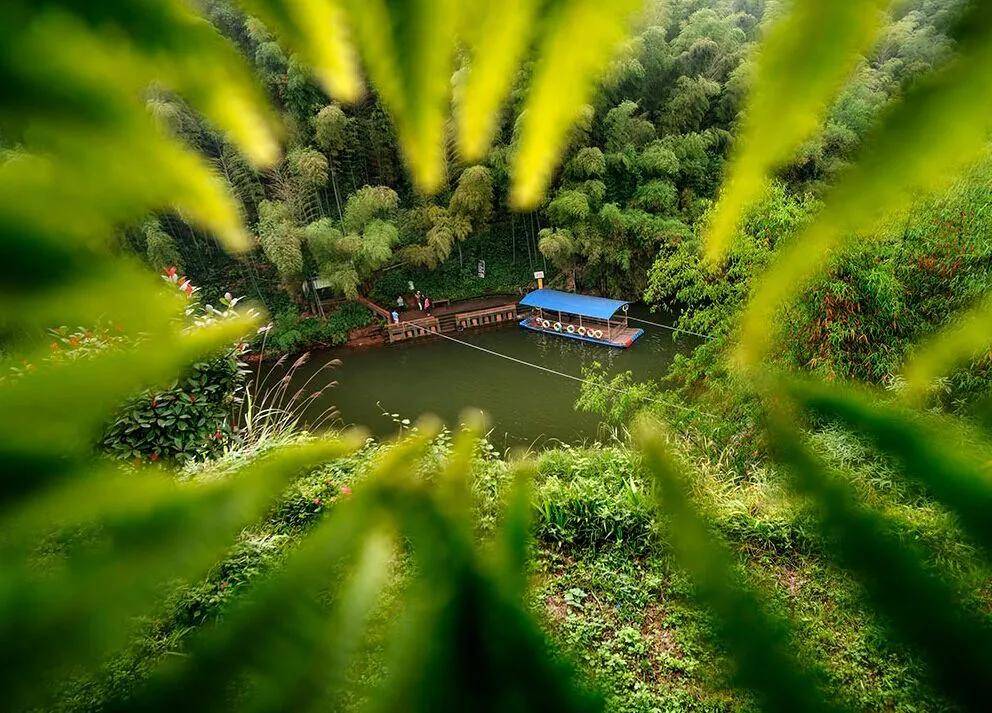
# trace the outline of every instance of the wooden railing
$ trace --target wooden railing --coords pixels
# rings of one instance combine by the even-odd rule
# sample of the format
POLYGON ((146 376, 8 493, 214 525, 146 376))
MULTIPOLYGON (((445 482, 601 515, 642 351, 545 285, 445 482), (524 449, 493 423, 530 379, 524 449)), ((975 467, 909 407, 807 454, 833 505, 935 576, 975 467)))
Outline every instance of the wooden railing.
POLYGON ((361 295, 356 295, 355 300, 362 304, 379 316, 387 320, 387 321, 391 320, 391 315, 389 311, 365 297, 361 295))
POLYGON ((439 333, 438 319, 432 316, 413 320, 396 323, 391 323, 386 326, 386 330, 388 337, 390 343, 428 336, 432 333, 439 333))
POLYGON ((483 310, 461 313, 456 314, 456 324, 459 329, 479 327, 501 323, 509 321, 515 321, 517 317, 517 304, 510 304, 483 310))

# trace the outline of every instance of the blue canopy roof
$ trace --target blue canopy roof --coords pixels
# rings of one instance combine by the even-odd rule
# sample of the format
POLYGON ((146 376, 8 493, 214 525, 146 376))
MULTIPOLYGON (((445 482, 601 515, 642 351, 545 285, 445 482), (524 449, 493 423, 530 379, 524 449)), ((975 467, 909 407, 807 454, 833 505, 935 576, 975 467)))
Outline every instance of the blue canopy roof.
POLYGON ((540 289, 529 293, 520 301, 521 305, 572 314, 599 319, 608 319, 629 302, 565 292, 549 289, 540 289))

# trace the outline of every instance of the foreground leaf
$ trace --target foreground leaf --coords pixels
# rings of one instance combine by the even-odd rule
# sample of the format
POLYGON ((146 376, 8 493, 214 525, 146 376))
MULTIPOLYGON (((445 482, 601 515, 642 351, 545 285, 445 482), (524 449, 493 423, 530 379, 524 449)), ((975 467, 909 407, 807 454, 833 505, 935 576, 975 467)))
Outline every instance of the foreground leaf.
POLYGON ((616 0, 609 2, 594 0, 562 0, 553 5, 543 23, 543 32, 537 44, 537 59, 522 116, 519 144, 512 159, 511 202, 520 210, 534 208, 543 196, 564 147, 569 131, 593 95, 598 77, 606 69, 626 37, 635 13, 641 6, 640 0, 616 0))
POLYGON ((953 322, 930 337, 915 349, 903 372, 907 382, 908 396, 911 400, 920 400, 935 381, 956 366, 988 354, 992 347, 992 295, 989 295, 965 313, 954 318, 953 322))
POLYGON ((791 469, 798 490, 812 499, 819 511, 824 531, 838 560, 858 577, 877 608, 891 623, 895 633, 919 651, 938 685, 947 696, 967 710, 985 710, 992 694, 992 634, 986 622, 965 608, 953 588, 928 570, 919 552, 903 543, 880 516, 860 503, 852 490, 806 450, 796 432, 776 419, 770 427, 777 456, 791 469))
POLYGON ((870 230, 880 219, 909 205, 921 192, 937 190, 977 157, 986 147, 992 122, 992 3, 976 1, 969 4, 954 33, 958 41, 957 52, 946 65, 910 87, 903 100, 884 113, 875 130, 867 138, 854 166, 845 172, 827 192, 823 208, 810 224, 779 250, 774 262, 756 286, 742 320, 742 336, 738 357, 745 366, 757 366, 771 348, 778 311, 802 290, 809 280, 826 269, 831 252, 842 248, 861 231, 870 230))
POLYGON ((715 263, 723 259, 745 208, 760 196, 771 171, 790 158, 791 153, 818 128, 830 102, 877 36, 883 24, 884 12, 892 0, 830 0, 794 0, 769 30, 761 44, 741 128, 735 141, 738 148, 727 171, 724 185, 707 233, 706 254, 708 260, 715 263))
POLYGON ((969 455, 979 450, 980 443, 964 453, 956 441, 964 435, 949 438, 946 423, 932 422, 903 410, 884 405, 873 395, 842 388, 835 384, 825 385, 808 382, 790 382, 786 388, 801 407, 822 417, 834 419, 872 439, 880 448, 898 459, 906 475, 925 486, 928 492, 958 517, 965 530, 992 554, 992 483, 983 464, 969 455))
POLYGON ((680 565, 692 578, 701 601, 717 615, 720 638, 729 649, 735 662, 735 683, 755 694, 769 711, 825 711, 834 709, 824 698, 811 677, 794 658, 788 624, 767 611, 758 595, 741 579, 726 548, 716 542, 702 517, 687 497, 688 485, 681 468, 668 452, 668 448, 655 426, 641 424, 638 436, 646 467, 655 480, 660 511, 668 518, 668 537, 680 565))

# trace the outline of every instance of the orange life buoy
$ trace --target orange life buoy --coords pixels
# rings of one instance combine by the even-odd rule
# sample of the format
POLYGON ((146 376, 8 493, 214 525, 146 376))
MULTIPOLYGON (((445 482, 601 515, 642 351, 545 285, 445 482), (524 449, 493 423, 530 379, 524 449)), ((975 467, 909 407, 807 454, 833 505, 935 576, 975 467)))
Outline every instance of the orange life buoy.
POLYGON ((580 336, 585 336, 587 332, 586 328, 584 326, 580 326, 577 331, 580 336))

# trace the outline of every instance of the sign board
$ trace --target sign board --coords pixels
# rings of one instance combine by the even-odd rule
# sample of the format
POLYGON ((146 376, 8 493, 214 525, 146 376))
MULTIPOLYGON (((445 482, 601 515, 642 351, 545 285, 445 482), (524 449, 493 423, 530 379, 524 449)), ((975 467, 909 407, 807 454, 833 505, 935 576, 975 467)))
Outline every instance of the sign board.
POLYGON ((537 279, 543 279, 544 277, 544 272, 542 271, 538 271, 534 272, 534 278, 537 279))

